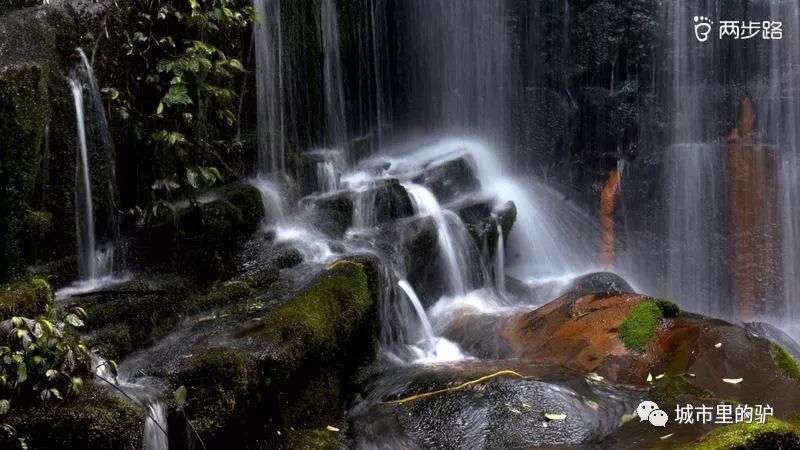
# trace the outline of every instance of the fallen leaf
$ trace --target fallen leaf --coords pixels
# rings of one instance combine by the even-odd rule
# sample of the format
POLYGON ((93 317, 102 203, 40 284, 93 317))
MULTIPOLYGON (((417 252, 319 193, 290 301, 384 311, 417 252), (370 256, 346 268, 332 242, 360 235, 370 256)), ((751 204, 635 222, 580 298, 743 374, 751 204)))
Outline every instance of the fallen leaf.
POLYGON ((661 440, 663 440, 667 439, 672 436, 673 436, 674 433, 671 433, 660 437, 661 440))
POLYGON ((656 376, 655 379, 660 379, 664 377, 666 375, 662 373, 662 374, 656 376))
POLYGON ((733 379, 729 378, 723 378, 722 380, 727 383, 732 384, 737 384, 744 380, 742 379, 744 378, 737 378, 733 379))
POLYGON ((511 407, 506 408, 512 413, 516 415, 520 415, 523 413, 518 409, 511 407))
POLYGON ((527 403, 522 403, 523 410, 526 412, 530 411, 532 409, 532 405, 531 405, 527 403))
POLYGON ((604 378, 598 374, 594 372, 592 372, 588 374, 587 378, 593 381, 602 381, 604 378))
POLYGON ((561 421, 566 419, 566 415, 565 414, 545 413, 544 415, 548 420, 555 421, 561 421))
POLYGON ((715 348, 720 348, 722 347, 722 343, 721 342, 714 345, 715 348))
POLYGON ((649 383, 652 383, 653 381, 653 377, 651 373, 648 373, 647 380, 645 380, 649 383))
POLYGON ((327 425, 326 428, 328 431, 335 432, 339 432, 340 430, 339 428, 331 426, 332 425, 327 425))

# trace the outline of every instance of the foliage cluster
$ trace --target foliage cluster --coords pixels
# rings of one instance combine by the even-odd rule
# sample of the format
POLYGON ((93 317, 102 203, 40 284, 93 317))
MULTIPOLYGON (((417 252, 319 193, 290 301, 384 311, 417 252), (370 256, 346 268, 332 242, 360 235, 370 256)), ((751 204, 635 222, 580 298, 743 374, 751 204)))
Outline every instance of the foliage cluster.
MULTIPOLYGON (((74 307, 62 314, 53 307, 53 292, 45 279, 35 278, 27 282, 16 283, 32 286, 33 297, 25 297, 26 302, 32 302, 37 306, 34 318, 19 316, 5 317, 0 323, 0 417, 8 415, 13 404, 42 400, 61 399, 65 396, 80 393, 84 384, 84 378, 89 372, 90 363, 89 350, 79 339, 75 330, 83 326, 83 322, 86 318, 86 313, 81 307, 74 307)), ((3 288, 13 295, 21 296, 27 290, 16 288, 3 288)), ((8 433, 15 433, 14 429, 6 422, 1 425, 8 433)), ((18 308, 12 303, 10 310, 6 307, 5 312, 14 312, 18 308)))
POLYGON ((112 43, 121 42, 125 54, 121 56, 125 69, 112 76, 105 91, 112 105, 117 127, 128 133, 130 149, 138 153, 133 161, 151 165, 150 180, 144 180, 150 188, 153 205, 145 213, 145 217, 162 216, 174 209, 169 201, 176 194, 194 198, 196 193, 222 180, 225 172, 233 172, 225 162, 242 151, 242 143, 235 134, 237 94, 234 88, 237 78, 244 73, 243 65, 235 55, 241 53, 242 34, 255 19, 253 8, 233 0, 130 0, 120 4, 119 9, 104 29, 112 43))

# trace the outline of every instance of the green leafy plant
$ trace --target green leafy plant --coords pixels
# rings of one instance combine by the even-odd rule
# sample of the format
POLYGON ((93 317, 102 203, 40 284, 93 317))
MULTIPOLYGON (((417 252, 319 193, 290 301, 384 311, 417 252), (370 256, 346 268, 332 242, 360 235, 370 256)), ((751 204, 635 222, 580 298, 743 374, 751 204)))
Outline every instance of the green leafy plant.
POLYGON ((237 95, 233 88, 236 79, 244 73, 242 63, 234 56, 241 50, 241 35, 256 16, 252 7, 234 0, 143 1, 131 0, 121 4, 116 23, 106 24, 106 31, 117 33, 111 40, 120 39, 123 43, 127 70, 112 77, 113 86, 105 89, 108 99, 114 106, 116 116, 130 126, 129 130, 139 152, 137 160, 152 162, 152 179, 149 184, 153 200, 151 206, 141 211, 150 218, 171 214, 173 208, 166 203, 177 194, 193 199, 196 193, 223 181, 223 172, 234 172, 225 165, 230 156, 242 152, 242 143, 235 135, 237 95))
MULTIPOLYGON (((89 374, 90 363, 89 350, 80 340, 75 329, 83 326, 83 322, 88 315, 81 307, 73 307, 66 311, 62 320, 56 320, 49 306, 45 306, 36 318, 14 316, 0 322, 0 420, 10 414, 14 405, 37 401, 60 400, 67 396, 79 394, 84 386, 84 377, 89 374)), ((47 295, 52 297, 52 292, 46 282, 40 279, 35 279, 37 289, 47 289, 47 295)), ((0 426, 4 430, 12 435, 16 433, 11 425, 3 421, 0 426)), ((19 444, 24 448, 24 439, 19 444)))

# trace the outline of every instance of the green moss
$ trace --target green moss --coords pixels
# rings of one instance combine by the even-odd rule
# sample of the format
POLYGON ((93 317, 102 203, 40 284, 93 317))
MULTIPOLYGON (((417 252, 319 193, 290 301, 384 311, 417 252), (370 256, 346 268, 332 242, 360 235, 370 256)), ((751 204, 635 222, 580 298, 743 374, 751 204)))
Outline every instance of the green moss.
POLYGON ((229 281, 218 285, 214 287, 207 293, 196 298, 192 305, 188 305, 193 311, 203 311, 221 306, 229 305, 248 296, 250 292, 250 287, 248 283, 244 281, 229 281))
POLYGON ((308 359, 312 354, 325 358, 332 356, 337 350, 341 350, 361 325, 373 306, 373 301, 368 285, 368 280, 362 264, 346 261, 338 261, 327 270, 320 279, 304 292, 277 309, 264 320, 265 338, 279 349, 282 357, 286 362, 297 362, 302 354, 308 359))
POLYGON ((331 450, 338 449, 342 447, 339 441, 339 433, 325 429, 323 426, 322 428, 311 428, 291 429, 286 431, 286 436, 281 447, 287 449, 302 449, 331 450))
MULTIPOLYGON (((13 405, 13 413, 8 417, 8 421, 17 431, 19 437, 23 437, 27 440, 29 448, 42 449, 59 449, 70 448, 93 449, 134 449, 141 448, 141 439, 145 416, 142 409, 132 403, 111 395, 88 383, 83 393, 78 397, 56 402, 37 402, 29 406, 13 405)), ((0 433, 0 446, 7 449, 11 443, 3 441, 7 438, 6 433, 0 433)))
POLYGON ((753 423, 741 423, 717 428, 702 438, 698 442, 686 447, 687 449, 700 450, 765 449, 781 449, 800 448, 800 434, 794 426, 776 419, 772 419, 763 424, 753 423))
POLYGON ((224 187, 222 190, 222 197, 241 212, 245 232, 253 233, 264 216, 265 212, 261 195, 257 188, 251 185, 242 183, 235 183, 224 187))
POLYGON ((780 345, 773 343, 774 357, 775 360, 781 373, 785 376, 796 381, 800 381, 800 367, 790 354, 783 349, 780 345))
POLYGON ((0 155, 0 209, 3 213, 0 217, 0 275, 0 281, 7 280, 18 273, 22 264, 21 225, 29 208, 28 203, 32 194, 41 161, 41 149, 44 133, 44 101, 40 85, 42 78, 42 71, 39 66, 30 64, 5 68, 0 73, 0 141, 2 148, 0 155))
POLYGON ((663 318, 663 313, 657 301, 642 301, 634 307, 626 319, 619 327, 619 337, 628 349, 636 351, 643 351, 647 346, 654 335, 657 327, 663 318))
POLYGON ((240 420, 242 414, 247 412, 247 404, 251 396, 257 393, 250 392, 254 385, 256 372, 254 364, 246 354, 238 350, 228 348, 218 347, 207 350, 193 359, 186 370, 178 374, 173 381, 176 386, 185 386, 187 390, 187 399, 184 408, 188 418, 201 435, 205 435, 223 430, 232 431, 240 420))
POLYGON ((53 302, 53 292, 48 282, 44 278, 35 277, 26 281, 21 281, 8 285, 0 286, 0 320, 8 319, 13 316, 35 317, 48 312, 52 306, 53 302))
POLYGON ((681 396, 689 396, 702 399, 713 398, 713 394, 705 389, 699 387, 695 385, 682 374, 676 375, 665 375, 663 378, 655 380, 655 384, 650 391, 650 396, 657 404, 667 404, 674 401, 681 396))
POLYGON ((664 318, 672 318, 676 317, 680 315, 680 308, 673 301, 666 299, 653 299, 653 300, 661 311, 664 318))

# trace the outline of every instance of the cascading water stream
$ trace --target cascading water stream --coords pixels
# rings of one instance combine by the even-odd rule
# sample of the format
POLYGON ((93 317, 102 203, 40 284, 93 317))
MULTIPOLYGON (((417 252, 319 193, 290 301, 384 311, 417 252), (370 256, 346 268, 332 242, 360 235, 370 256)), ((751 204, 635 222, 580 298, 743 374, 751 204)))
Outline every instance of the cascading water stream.
POLYGON ((89 160, 85 128, 84 115, 83 90, 80 82, 74 78, 68 78, 74 101, 78 143, 78 154, 76 160, 76 222, 78 242, 78 250, 79 272, 83 280, 94 280, 99 278, 100 273, 98 269, 96 258, 96 244, 95 237, 92 192, 89 170, 89 160))
POLYGON ((446 339, 435 335, 433 327, 423 306, 419 298, 414 290, 406 280, 399 280, 398 285, 405 294, 417 315, 421 329, 416 333, 421 335, 421 339, 414 345, 410 345, 415 357, 414 362, 423 363, 449 362, 461 360, 465 358, 458 345, 446 339))
POLYGON ((281 8, 279 0, 254 0, 253 5, 259 19, 254 26, 254 33, 256 56, 256 69, 257 117, 258 123, 257 132, 258 142, 257 173, 262 174, 283 170, 285 166, 284 135, 285 131, 283 106, 284 90, 281 27, 281 8))
POLYGON ((92 370, 96 378, 100 380, 107 385, 116 389, 124 395, 138 404, 145 409, 145 422, 143 431, 142 446, 143 450, 168 450, 169 446, 167 411, 166 404, 160 399, 161 391, 156 387, 136 382, 130 381, 128 374, 121 372, 116 376, 109 370, 107 361, 95 354, 91 354, 92 364, 92 370))
POLYGON ((494 275, 495 287, 500 295, 504 295, 506 291, 505 272, 505 246, 502 226, 498 223, 497 228, 498 238, 494 258, 494 275))
POLYGON ((323 64, 327 139, 330 145, 339 145, 347 141, 347 129, 344 96, 344 91, 342 79, 343 75, 340 52, 340 43, 338 17, 335 0, 321 0, 320 20, 324 59, 323 64))
POLYGON ((446 280, 451 289, 452 295, 461 296, 466 294, 469 287, 467 283, 468 277, 463 271, 467 264, 459 250, 465 247, 457 238, 451 230, 451 227, 437 199, 430 190, 420 185, 408 183, 403 185, 411 198, 417 213, 431 216, 435 223, 436 227, 439 248, 444 260, 446 280))

